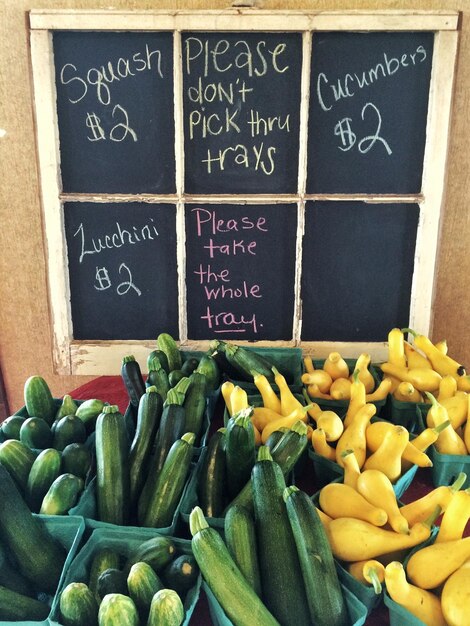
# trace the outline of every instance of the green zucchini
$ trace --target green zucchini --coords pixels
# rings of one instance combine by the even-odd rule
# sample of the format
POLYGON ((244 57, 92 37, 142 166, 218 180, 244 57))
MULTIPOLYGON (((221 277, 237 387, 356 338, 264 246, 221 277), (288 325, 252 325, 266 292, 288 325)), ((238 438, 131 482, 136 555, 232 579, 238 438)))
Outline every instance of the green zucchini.
POLYGON ((58 476, 52 483, 44 497, 40 509, 40 513, 47 515, 64 515, 77 503, 79 496, 83 489, 84 481, 80 478, 70 473, 66 473, 58 476))
POLYGON ((65 561, 66 554, 64 548, 51 536, 40 518, 34 517, 24 501, 8 471, 0 464, 0 539, 4 541, 10 553, 18 565, 19 571, 39 589, 52 593, 56 590, 65 561))
POLYGON ((33 598, 19 593, 1 585, 0 586, 0 619, 14 622, 25 621, 41 621, 46 619, 50 611, 50 607, 45 602, 41 602, 33 598))
POLYGON ((130 482, 128 458, 129 454, 129 443, 125 419, 116 405, 104 406, 103 411, 98 417, 96 424, 96 492, 99 520, 120 525, 125 525, 129 517, 129 504, 130 482))
POLYGON ((56 413, 55 418, 56 421, 68 415, 75 415, 78 408, 77 404, 70 395, 67 394, 63 396, 61 404, 59 408, 56 413))
POLYGON ((161 471, 158 476, 154 490, 149 499, 144 515, 140 520, 141 524, 147 527, 162 528, 169 526, 172 522, 176 509, 181 497, 188 475, 192 457, 193 447, 195 437, 193 433, 186 433, 171 446, 161 471))
POLYGON ((256 534, 254 519, 250 512, 242 506, 232 506, 227 512, 224 523, 225 540, 229 551, 247 581, 260 598, 262 593, 260 572, 258 560, 258 552, 256 534))
POLYGON ((195 445, 198 445, 201 437, 204 414, 206 406, 206 380, 204 375, 198 372, 193 372, 190 377, 190 385, 185 395, 183 406, 186 412, 186 431, 195 433, 195 445))
POLYGON ((26 489, 29 473, 37 455, 25 444, 20 441, 13 439, 9 439, 0 444, 0 464, 7 469, 10 474, 22 492, 26 489))
POLYGON ((163 408, 163 399, 154 386, 149 386, 141 397, 139 402, 135 435, 130 447, 129 458, 130 492, 130 505, 132 511, 138 500, 147 472, 150 453, 152 444, 159 426, 163 408))
POLYGON ((96 600, 100 602, 101 599, 98 594, 98 579, 102 572, 108 569, 120 569, 121 561, 121 555, 112 548, 103 547, 97 550, 93 557, 90 569, 88 584, 88 586, 93 593, 96 600))
POLYGON ((245 377, 251 377, 248 379, 253 380, 252 372, 255 371, 260 374, 265 376, 270 382, 274 382, 274 374, 272 370, 273 365, 274 364, 254 350, 249 350, 241 346, 230 344, 225 345, 225 354, 229 362, 236 367, 244 372, 245 377))
POLYGON ((167 374, 167 376, 170 372, 169 364, 168 363, 168 359, 165 353, 162 350, 156 349, 149 353, 147 360, 147 370, 151 370, 151 364, 155 358, 159 361, 162 367, 167 374))
POLYGON ((245 579, 243 575, 231 556, 219 533, 208 525, 200 508, 196 506, 192 511, 189 518, 190 530, 192 537, 191 543, 193 552, 203 577, 230 620, 236 626, 280 626, 278 622, 245 579))
POLYGON ((98 622, 98 604, 93 593, 85 583, 81 582, 72 582, 67 585, 61 593, 59 601, 59 607, 61 618, 61 622, 66 626, 96 626, 98 622))
POLYGON ((181 370, 182 364, 182 356, 177 344, 173 337, 167 333, 160 333, 157 338, 157 345, 158 349, 163 351, 166 354, 168 362, 170 372, 174 370, 181 370))
MULTIPOLYGON (((281 468, 285 477, 292 471, 296 464, 302 456, 307 446, 307 428, 304 422, 299 420, 280 440, 275 446, 272 451, 273 459, 281 468)), ((253 490, 252 479, 250 479, 237 496, 233 499, 228 508, 234 505, 241 505, 251 511, 253 510, 253 490)))
POLYGON ((226 492, 226 454, 225 450, 226 428, 219 428, 210 438, 204 456, 198 479, 197 491, 199 504, 205 516, 217 518, 221 517, 225 508, 226 492))
POLYGON ((20 594, 32 597, 37 597, 31 584, 17 569, 9 557, 4 543, 0 540, 0 585, 5 587, 20 594))
POLYGON ((164 406, 159 426, 153 444, 151 453, 149 457, 147 477, 139 497, 137 515, 138 519, 143 519, 152 493, 154 492, 157 479, 170 449, 174 442, 180 438, 185 433, 186 415, 184 407, 176 404, 164 406))
POLYGON ((148 617, 147 626, 181 626, 185 617, 185 611, 180 597, 173 589, 160 589, 153 597, 151 603, 148 617))
POLYGON ((272 432, 271 434, 266 441, 265 445, 272 451, 283 437, 285 433, 289 431, 289 429, 285 427, 283 427, 280 429, 272 432))
POLYGON ((140 622, 137 609, 131 598, 126 595, 113 593, 104 597, 99 606, 98 619, 99 626, 139 626, 140 622))
POLYGON ((171 389, 175 387, 179 382, 181 380, 186 377, 182 370, 178 369, 176 369, 169 372, 168 377, 168 381, 170 388, 171 389))
POLYGON ((249 407, 237 413, 228 420, 226 435, 227 488, 230 497, 232 498, 236 496, 250 479, 253 466, 256 458, 254 428, 250 418, 253 413, 253 408, 249 407))
POLYGON ((102 411, 105 404, 102 400, 98 399, 88 399, 81 403, 74 414, 84 422, 86 429, 88 435, 95 429, 96 420, 98 416, 102 411))
POLYGON ((144 562, 138 562, 132 566, 127 577, 127 586, 130 596, 134 602, 141 618, 142 623, 146 623, 153 596, 160 590, 164 588, 163 583, 149 564, 144 562))
POLYGON ((145 541, 135 548, 131 549, 123 570, 128 575, 130 569, 135 563, 142 562, 148 563, 157 574, 171 561, 175 553, 175 545, 171 538, 161 535, 157 535, 145 541))
POLYGON ((97 596, 102 599, 107 595, 113 593, 119 593, 125 595, 128 593, 127 582, 126 576, 122 570, 114 568, 108 568, 101 572, 97 580, 97 596))
POLYGON ((63 417, 55 423, 53 434, 53 447, 61 451, 68 445, 71 443, 84 443, 87 436, 85 425, 78 415, 68 415, 63 417))
POLYGON ((184 376, 168 391, 166 401, 165 399, 165 404, 176 404, 183 405, 185 400, 186 394, 191 384, 190 377, 184 376))
POLYGON ((138 407, 140 398, 145 392, 145 384, 142 375, 139 363, 138 363, 133 355, 128 355, 123 358, 121 368, 121 376, 129 398, 130 402, 134 407, 138 407))
POLYGON ((199 573, 199 568, 193 554, 182 554, 170 562, 164 569, 162 574, 162 578, 166 587, 173 589, 183 598, 188 590, 192 588, 196 584, 199 573))
POLYGON ((39 417, 43 419, 51 426, 55 418, 56 410, 56 406, 50 389, 45 379, 40 376, 36 375, 28 378, 24 385, 24 398, 27 411, 30 417, 39 417))
POLYGON ((185 376, 190 376, 197 368, 199 364, 199 360, 195 357, 189 357, 184 360, 184 361, 182 365, 181 370, 185 376))
POLYGON ((47 448, 41 451, 33 463, 28 478, 25 493, 26 502, 33 512, 38 513, 44 497, 53 483, 60 474, 62 461, 60 452, 53 448, 47 448))
POLYGON ((283 496, 285 501, 287 513, 297 549, 312 623, 321 626, 346 626, 351 622, 338 577, 331 549, 324 527, 312 502, 305 492, 301 491, 294 486, 285 489, 283 496))
POLYGON ((195 371, 204 375, 206 379, 207 388, 213 391, 219 387, 220 383, 220 370, 218 365, 214 357, 210 354, 204 354, 201 358, 197 367, 195 371))
POLYGON ((20 432, 21 426, 26 419, 27 418, 17 415, 13 415, 8 417, 2 422, 0 427, 0 431, 3 435, 5 439, 11 439, 20 440, 20 432))
POLYGON ((283 626, 310 626, 310 618, 297 550, 283 498, 283 493, 286 485, 281 467, 272 459, 269 449, 261 445, 252 475, 255 520, 262 588, 262 596, 266 605, 283 626))
POLYGON ((81 443, 70 443, 62 450, 62 468, 64 473, 70 473, 74 474, 85 481, 92 465, 93 459, 92 453, 86 445, 81 443))
POLYGON ((226 341, 214 340, 210 343, 209 352, 210 355, 217 365, 220 373, 230 380, 242 380, 246 382, 252 382, 253 378, 251 374, 248 378, 243 370, 233 366, 228 360, 225 354, 226 341))
POLYGON ((154 386, 162 398, 164 401, 170 388, 170 385, 167 372, 162 366, 160 361, 156 358, 151 360, 147 378, 146 383, 146 387, 154 386))

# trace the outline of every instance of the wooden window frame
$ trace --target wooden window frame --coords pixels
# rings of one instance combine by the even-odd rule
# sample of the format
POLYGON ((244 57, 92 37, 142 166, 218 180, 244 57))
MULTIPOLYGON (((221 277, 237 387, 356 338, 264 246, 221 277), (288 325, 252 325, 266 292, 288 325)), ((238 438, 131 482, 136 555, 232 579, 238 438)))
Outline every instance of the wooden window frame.
POLYGON ((33 10, 29 12, 31 55, 37 135, 37 145, 53 346, 53 362, 56 373, 79 375, 109 375, 118 373, 123 355, 132 353, 143 366, 150 349, 155 348, 155 338, 144 341, 80 341, 73 338, 63 204, 72 201, 174 203, 177 208, 177 245, 180 343, 187 350, 207 350, 208 341, 192 341, 187 338, 184 231, 184 206, 188 203, 241 203, 272 204, 290 202, 298 206, 297 249, 294 319, 291 341, 257 341, 259 346, 300 346, 306 353, 321 357, 336 349, 349 358, 367 350, 376 361, 385 359, 387 352, 386 338, 381 342, 301 342, 302 305, 300 297, 301 257, 305 202, 309 200, 361 201, 375 203, 418 203, 420 208, 410 306, 410 326, 425 334, 429 333, 431 328, 440 220, 444 200, 448 143, 459 30, 459 13, 452 11, 354 11, 347 12, 273 11, 238 9, 193 11, 33 10), (165 195, 137 194, 64 194, 61 189, 60 160, 52 34, 55 30, 132 31, 174 31, 174 59, 181 55, 181 35, 183 31, 284 32, 301 32, 303 39, 303 60, 301 78, 299 174, 297 194, 282 195, 189 195, 184 193, 182 69, 177 62, 174 69, 175 115, 176 193, 165 195), (434 47, 429 96, 426 139, 421 193, 413 195, 369 194, 306 194, 307 140, 311 44, 314 33, 322 31, 434 31, 434 47))

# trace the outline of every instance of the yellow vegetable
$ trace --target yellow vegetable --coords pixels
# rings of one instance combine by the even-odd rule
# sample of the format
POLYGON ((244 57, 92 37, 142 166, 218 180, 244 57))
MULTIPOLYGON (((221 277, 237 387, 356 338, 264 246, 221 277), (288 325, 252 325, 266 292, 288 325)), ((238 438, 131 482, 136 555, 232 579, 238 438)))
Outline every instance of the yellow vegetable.
POLYGON ((410 382, 414 387, 420 391, 435 391, 439 388, 439 384, 442 377, 439 373, 431 369, 421 368, 410 369, 404 368, 400 368, 390 363, 382 363, 380 366, 384 373, 395 377, 402 381, 410 382))
POLYGON ((441 603, 443 614, 448 626, 468 626, 470 613, 470 561, 467 561, 448 578, 443 587, 441 597, 441 603))
POLYGON ((307 391, 311 399, 312 398, 319 398, 332 400, 333 399, 331 395, 329 394, 323 393, 320 389, 317 384, 311 384, 307 386, 307 391))
POLYGON ((303 359, 305 371, 310 373, 314 371, 315 369, 312 359, 310 356, 305 356, 303 359))
MULTIPOLYGON (((450 423, 445 429, 441 431, 434 445, 438 452, 442 454, 457 455, 467 455, 468 451, 463 440, 450 423)), ((431 400, 432 405, 427 414, 427 423, 428 427, 436 427, 448 420, 448 414, 446 409, 443 405, 439 404, 436 398, 431 393, 426 393, 427 397, 431 400)))
POLYGON ((248 407, 248 398, 246 390, 237 385, 235 385, 230 395, 230 404, 232 413, 230 414, 234 415, 240 411, 248 407))
POLYGON ((265 428, 268 423, 281 419, 283 416, 279 413, 265 407, 254 407, 252 417, 252 422, 255 427, 261 432, 265 428))
POLYGON ((399 401, 404 402, 415 402, 413 403, 424 402, 421 393, 409 382, 401 381, 396 388, 393 393, 394 398, 399 401))
POLYGON ((406 428, 399 425, 387 430, 380 445, 365 461, 363 468, 367 470, 372 469, 379 470, 384 473, 391 482, 395 482, 400 477, 402 468, 402 455, 409 441, 409 434, 406 428))
POLYGON ((364 384, 359 378, 359 371, 355 370, 352 377, 350 392, 350 398, 347 411, 344 420, 345 427, 347 427, 358 410, 366 404, 366 392, 364 384))
POLYGON ((343 433, 344 429, 343 421, 341 419, 335 411, 325 410, 316 418, 317 427, 324 431, 328 442, 337 441, 343 433))
POLYGON ((316 511, 317 512, 324 527, 325 527, 331 522, 332 518, 325 513, 320 509, 317 507, 315 507, 316 511))
POLYGON ((332 383, 329 392, 333 399, 338 400, 346 400, 350 398, 351 394, 351 381, 347 378, 336 378, 332 383))
POLYGON ((403 332, 408 332, 413 335, 414 345, 425 354, 431 363, 434 370, 442 376, 450 375, 457 379, 459 377, 466 374, 465 369, 462 365, 447 355, 442 353, 431 341, 429 338, 424 335, 420 335, 411 329, 403 329, 403 332))
POLYGON ((368 584, 373 586, 376 594, 380 594, 382 590, 382 583, 384 582, 385 568, 381 562, 375 559, 368 559, 349 564, 348 571, 354 578, 363 584, 367 585, 368 584))
POLYGON ((353 452, 353 450, 348 449, 343 452, 342 456, 344 471, 343 483, 355 489, 357 484, 357 480, 361 472, 360 468, 357 461, 356 457, 353 452))
POLYGON ((362 468, 366 457, 366 429, 370 422, 370 420, 376 412, 376 408, 374 404, 368 403, 359 409, 348 426, 346 426, 344 431, 337 443, 336 450, 336 460, 339 465, 343 466, 344 460, 341 455, 346 449, 351 449, 356 457, 359 467, 362 468))
POLYGON ((333 554, 339 559, 350 562, 374 558, 387 554, 396 550, 408 549, 417 545, 430 537, 430 527, 424 523, 415 524, 411 529, 409 534, 399 533, 379 527, 359 519, 342 517, 332 520, 327 527, 327 534, 333 554))
POLYGON ((457 381, 458 389, 459 391, 463 391, 470 392, 470 375, 465 375, 458 377, 457 381))
POLYGON ((420 433, 411 441, 412 445, 421 451, 425 451, 431 445, 436 442, 440 432, 449 426, 451 421, 447 420, 435 427, 427 427, 420 433))
POLYGON ((452 398, 455 394, 457 390, 457 380, 453 376, 447 375, 443 376, 440 382, 439 387, 437 398, 438 401, 441 402, 445 399, 452 398))
POLYGON ((229 414, 231 417, 233 413, 230 400, 230 396, 235 386, 233 382, 226 380, 221 386, 221 391, 229 414))
POLYGON ((263 444, 267 441, 268 437, 274 432, 283 427, 290 428, 299 420, 307 423, 307 413, 309 408, 309 405, 305 407, 301 405, 295 409, 288 415, 284 415, 277 419, 269 422, 263 429, 261 435, 261 439, 263 444))
POLYGON ((428 626, 446 626, 446 622, 444 618, 439 598, 430 592, 422 589, 408 582, 406 576, 402 563, 397 561, 393 561, 385 567, 385 583, 388 593, 393 601, 402 606, 421 621, 428 626))
POLYGON ((272 367, 275 377, 275 383, 279 386, 281 409, 281 414, 286 416, 290 414, 297 408, 303 408, 302 404, 294 395, 289 387, 285 378, 275 367, 272 367))
POLYGON ((470 455, 470 395, 469 393, 467 398, 468 404, 468 409, 466 421, 464 431, 464 442, 469 453, 470 455))
POLYGON ((281 413, 281 403, 276 393, 273 389, 268 379, 263 375, 253 371, 253 377, 254 383, 261 395, 264 407, 270 409, 275 412, 281 413))
POLYGON ((404 347, 407 365, 408 369, 423 369, 432 369, 432 365, 425 355, 414 349, 412 345, 407 342, 406 341, 404 347))
POLYGON ((406 367, 405 345, 403 332, 398 328, 392 328, 388 334, 388 338, 389 362, 400 367, 406 367))
MULTIPOLYGON (((379 420, 369 425, 366 430, 366 436, 367 448, 373 453, 377 450, 382 443, 385 436, 388 431, 392 430, 396 427, 393 423, 382 420, 379 420)), ((413 441, 408 441, 402 454, 401 462, 403 471, 403 462, 407 461, 420 467, 431 467, 432 465, 431 459, 414 445, 413 441)), ((437 439, 437 432, 434 440, 437 439)))
POLYGON ((465 528, 470 517, 470 490, 468 489, 463 491, 459 491, 453 495, 442 518, 438 534, 436 538, 436 543, 451 541, 462 538, 465 528))
POLYGON ((415 584, 424 589, 433 589, 444 583, 447 578, 467 561, 470 557, 470 537, 433 544, 420 549, 411 556, 408 562, 406 571, 409 579, 415 584))
POLYGON ((320 491, 319 502, 321 509, 328 515, 334 519, 342 517, 351 517, 369 522, 375 526, 382 526, 386 524, 388 519, 387 514, 383 508, 370 504, 357 490, 342 483, 336 483, 332 482, 323 487, 320 491))
POLYGON ((467 418, 468 412, 468 393, 461 391, 457 391, 454 396, 443 400, 437 400, 446 408, 449 419, 454 429, 458 428, 464 424, 467 418))
POLYGON ((330 375, 326 371, 319 369, 311 373, 306 373, 302 374, 301 378, 302 382, 306 385, 317 385, 319 390, 323 393, 327 393, 329 390, 333 381, 330 375))
POLYGON ((370 393, 374 390, 375 386, 375 380, 372 374, 369 369, 368 370, 371 360, 371 356, 366 353, 361 353, 357 359, 355 366, 355 370, 359 370, 359 379, 364 385, 366 393, 370 393))
POLYGON ((333 381, 342 378, 348 379, 350 373, 349 371, 349 367, 346 362, 342 357, 339 352, 331 352, 325 360, 323 365, 323 369, 330 375, 333 381))
POLYGON ((462 486, 466 479, 466 473, 460 473, 452 485, 448 486, 440 486, 435 488, 431 491, 420 498, 400 507, 400 512, 407 520, 410 526, 416 523, 425 521, 437 508, 442 512, 446 510, 454 495, 462 486))
POLYGON ((448 350, 448 348, 447 341, 444 339, 434 344, 436 349, 437 349, 443 354, 447 354, 448 350))
POLYGON ((360 494, 372 504, 376 506, 381 506, 387 513, 389 524, 396 533, 405 534, 409 534, 409 527, 408 522, 405 517, 401 514, 392 484, 384 473, 375 469, 363 470, 357 481, 356 488, 360 494))
POLYGON ((392 381, 390 377, 385 377, 380 383, 377 387, 372 393, 366 394, 366 402, 374 402, 382 400, 386 398, 391 391, 392 385, 392 381))
POLYGON ((330 446, 327 442, 325 432, 321 429, 317 428, 312 431, 311 442, 315 453, 328 459, 334 461, 336 460, 336 454, 335 449, 330 446))

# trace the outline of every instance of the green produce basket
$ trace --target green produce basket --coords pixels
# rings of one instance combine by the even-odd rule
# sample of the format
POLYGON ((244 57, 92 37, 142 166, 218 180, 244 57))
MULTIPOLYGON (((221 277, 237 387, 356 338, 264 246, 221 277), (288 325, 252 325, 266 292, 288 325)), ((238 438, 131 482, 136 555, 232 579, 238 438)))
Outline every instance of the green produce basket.
POLYGON ((338 577, 342 585, 348 589, 366 608, 368 614, 376 608, 382 602, 383 596, 383 591, 379 594, 375 593, 373 586, 364 584, 352 576, 347 570, 346 566, 344 566, 335 559, 335 563, 338 577))
POLYGON ((391 394, 388 395, 386 406, 382 413, 383 417, 395 424, 403 426, 408 429, 410 433, 418 434, 424 430, 426 426, 426 415, 431 405, 426 403, 403 402, 398 400, 391 394))
POLYGON ((462 488, 465 489, 470 487, 470 455, 456 455, 442 454, 438 452, 433 444, 429 449, 428 453, 433 463, 431 470, 432 481, 434 486, 448 485, 452 484, 459 474, 463 471, 467 476, 466 480, 462 488))
MULTIPOLYGON (((137 547, 144 541, 162 534, 153 529, 115 527, 113 528, 100 528, 94 530, 85 544, 72 561, 68 564, 53 602, 49 622, 49 626, 60 626, 60 618, 59 603, 61 591, 71 582, 88 582, 90 567, 96 551, 102 548, 111 548, 121 552, 124 558, 130 554, 131 550, 137 547)), ((182 625, 186 626, 189 622, 200 593, 201 579, 200 573, 198 579, 194 587, 189 590, 184 601, 185 619, 182 625)), ((192 554, 191 541, 172 537, 177 554, 192 554)))
MULTIPOLYGON (((368 613, 364 604, 346 587, 342 584, 342 589, 346 602, 349 614, 351 626, 361 626, 365 623, 368 613)), ((219 602, 205 581, 203 579, 202 587, 207 597, 210 615, 215 626, 232 626, 232 621, 228 618, 219 602)))
MULTIPOLYGON (((57 539, 67 552, 67 555, 59 582, 58 589, 60 589, 67 570, 69 566, 76 554, 80 546, 85 529, 85 524, 83 518, 76 516, 59 516, 39 515, 33 514, 38 518, 44 522, 46 528, 55 539, 57 539)), ((42 621, 4 621, 0 620, 0 626, 11 626, 15 625, 28 626, 36 626, 40 625, 47 626, 51 623, 50 619, 53 609, 55 597, 40 593, 37 598, 46 602, 51 608, 48 619, 42 621)))

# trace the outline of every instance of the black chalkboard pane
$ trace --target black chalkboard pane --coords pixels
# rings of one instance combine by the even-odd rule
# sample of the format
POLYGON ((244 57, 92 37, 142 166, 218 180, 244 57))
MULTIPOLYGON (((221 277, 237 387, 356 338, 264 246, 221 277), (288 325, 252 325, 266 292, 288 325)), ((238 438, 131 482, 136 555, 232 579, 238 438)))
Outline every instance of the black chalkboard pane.
POLYGON ((187 33, 183 35, 183 85, 185 169, 185 192, 192 193, 293 193, 297 191, 298 168, 302 37, 299 33, 254 33, 187 33))
POLYGON ((420 192, 421 186, 426 130, 429 88, 433 50, 433 33, 382 33, 313 33, 309 124, 307 191, 311 193, 387 193, 404 194, 420 192))
POLYGON ((173 46, 172 33, 128 32, 67 32, 54 32, 53 39, 55 64, 62 184, 64 192, 103 193, 171 193, 175 191, 175 173, 173 95, 173 46))
POLYGON ((174 205, 133 203, 109 204, 77 203, 71 202, 64 205, 66 239, 67 243, 73 329, 74 339, 87 340, 145 340, 154 338, 161 332, 168 332, 177 339, 179 333, 176 252, 176 209, 174 205))
POLYGON ((301 294, 302 300, 302 339, 308 341, 385 341, 390 328, 408 326, 415 246, 420 206, 413 204, 381 204, 373 205, 356 202, 308 202, 306 212, 301 294))
POLYGON ((186 239, 186 282, 188 306, 188 338, 193 339, 285 340, 292 339, 294 307, 295 249, 296 244, 297 210, 296 205, 209 205, 187 205, 185 209, 186 239))

